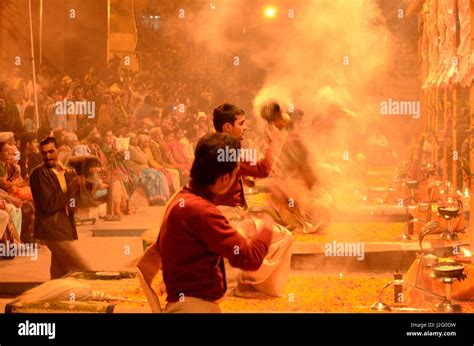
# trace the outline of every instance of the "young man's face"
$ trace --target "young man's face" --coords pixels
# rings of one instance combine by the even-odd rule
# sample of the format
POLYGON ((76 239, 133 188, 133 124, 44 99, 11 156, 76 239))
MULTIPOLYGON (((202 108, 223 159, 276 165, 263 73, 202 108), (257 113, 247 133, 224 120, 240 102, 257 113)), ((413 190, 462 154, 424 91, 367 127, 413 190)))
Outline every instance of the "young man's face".
POLYGON ((247 130, 245 115, 241 114, 236 116, 236 119, 233 125, 229 123, 224 124, 223 128, 223 132, 226 133, 230 134, 242 141, 244 138, 245 131, 247 130))
POLYGON ((49 143, 41 147, 41 153, 45 164, 48 168, 52 168, 56 166, 57 164, 58 158, 58 154, 57 149, 54 143, 49 143))

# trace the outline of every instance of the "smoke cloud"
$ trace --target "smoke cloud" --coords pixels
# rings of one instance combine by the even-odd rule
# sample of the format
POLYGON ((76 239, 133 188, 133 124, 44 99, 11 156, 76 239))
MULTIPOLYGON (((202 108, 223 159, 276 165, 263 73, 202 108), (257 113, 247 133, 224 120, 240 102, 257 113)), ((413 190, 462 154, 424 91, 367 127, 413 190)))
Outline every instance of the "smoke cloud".
MULTIPOLYGON (((239 56, 242 69, 249 63, 263 73, 263 83, 254 100, 254 113, 258 115, 262 104, 270 100, 276 100, 285 112, 294 108, 304 110, 304 121, 311 130, 302 133, 304 143, 311 156, 311 162, 323 161, 336 152, 339 160, 343 161, 343 152, 349 148, 350 133, 365 128, 366 124, 378 114, 382 87, 389 77, 392 62, 391 42, 392 38, 376 0, 319 0, 275 2, 276 18, 264 18, 264 8, 245 1, 227 0, 223 2, 215 2, 215 11, 203 8, 196 18, 197 25, 192 28, 197 42, 205 44, 208 50, 227 59, 239 56), (319 133, 317 129, 310 127, 316 115, 322 122, 335 121, 330 127, 325 129, 326 133, 319 133), (336 113, 341 109, 347 109, 352 118, 352 125, 338 123, 336 113)), ((333 189, 333 195, 343 198, 347 190, 354 191, 361 178, 356 182, 347 175, 338 192, 333 189)), ((357 158, 357 152, 347 153, 351 160, 357 158)), ((362 169, 361 165, 356 164, 353 169, 362 169)), ((328 175, 334 177, 332 170, 328 175)))

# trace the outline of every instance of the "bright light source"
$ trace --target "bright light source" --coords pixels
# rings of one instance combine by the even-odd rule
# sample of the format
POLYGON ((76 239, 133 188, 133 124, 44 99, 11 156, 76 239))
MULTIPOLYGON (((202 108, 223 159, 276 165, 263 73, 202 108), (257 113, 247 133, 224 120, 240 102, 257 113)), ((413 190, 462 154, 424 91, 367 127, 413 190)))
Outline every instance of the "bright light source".
POLYGON ((461 248, 460 247, 461 251, 465 257, 472 257, 472 252, 466 248, 462 247, 461 248))
POLYGON ((214 3, 210 3, 210 8, 211 10, 215 10, 216 7, 214 3))
POLYGON ((276 9, 273 7, 266 7, 264 11, 264 13, 265 17, 270 18, 271 18, 275 17, 276 13, 276 9))

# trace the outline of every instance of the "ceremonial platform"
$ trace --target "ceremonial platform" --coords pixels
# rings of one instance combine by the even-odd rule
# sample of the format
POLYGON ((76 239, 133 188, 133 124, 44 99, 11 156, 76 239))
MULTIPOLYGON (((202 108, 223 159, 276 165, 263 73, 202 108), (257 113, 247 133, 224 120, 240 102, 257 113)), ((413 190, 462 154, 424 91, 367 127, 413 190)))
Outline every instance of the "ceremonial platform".
MULTIPOLYGON (((231 288, 222 307, 224 312, 238 312, 303 311, 312 312, 325 311, 370 312, 370 305, 376 301, 379 290, 392 279, 395 271, 407 276, 407 280, 414 280, 414 266, 421 251, 418 239, 419 227, 411 239, 403 239, 402 235, 407 233, 408 209, 399 206, 366 203, 357 208, 345 208, 343 204, 336 212, 337 217, 326 229, 308 235, 298 231, 293 232, 291 274, 284 297, 263 299, 245 299, 234 297, 231 288), (333 304, 323 306, 324 289, 334 297, 333 304), (361 297, 343 297, 355 287, 364 292, 361 297), (299 296, 299 300, 287 300, 294 295, 299 296), (305 285, 311 285, 312 289, 309 294, 305 285)), ((97 271, 134 273, 136 261, 148 245, 156 239, 164 212, 164 206, 145 207, 141 206, 131 215, 124 216, 121 221, 105 221, 99 218, 96 223, 78 226, 79 238, 78 247, 88 254, 88 259, 97 271)), ((42 246, 32 267, 31 259, 24 257, 0 261, 0 308, 10 301, 12 297, 49 280, 50 253, 46 247, 42 246)), ((128 278, 119 280, 95 281, 93 286, 116 298, 114 312, 150 312, 137 278, 128 278)), ((438 236, 428 236, 423 242, 424 254, 432 254, 438 257, 446 257, 461 249, 469 249, 469 238, 467 234, 458 233, 460 239, 453 241, 439 240, 438 236)), ((249 210, 256 210, 268 196, 266 192, 248 195, 249 210)), ((456 291, 466 292, 462 287, 471 287, 472 279, 468 270, 468 280, 457 284, 456 291)), ((420 297, 410 291, 411 300, 420 304, 420 297)), ((473 308, 469 302, 463 302, 463 312, 473 308)), ((429 307, 418 304, 417 311, 431 311, 429 307)), ((431 283, 439 294, 441 288, 435 283, 431 283)), ((88 309, 91 307, 79 305, 73 309, 88 309)), ((429 278, 425 276, 425 287, 429 287, 429 278)), ((412 311, 408 308, 399 311, 412 311)), ((379 176, 374 179, 383 181, 379 176)), ((156 290, 161 290, 157 283, 156 290)))

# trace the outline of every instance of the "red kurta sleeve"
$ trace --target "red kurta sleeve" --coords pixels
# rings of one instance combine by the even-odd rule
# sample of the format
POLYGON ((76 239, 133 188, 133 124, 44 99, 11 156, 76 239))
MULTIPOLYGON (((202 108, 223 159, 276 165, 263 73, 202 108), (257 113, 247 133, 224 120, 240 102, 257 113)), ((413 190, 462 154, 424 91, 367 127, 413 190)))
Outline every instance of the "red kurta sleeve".
POLYGON ((272 235, 272 230, 265 228, 249 240, 240 235, 237 230, 231 227, 226 218, 222 215, 218 209, 213 206, 209 206, 202 210, 199 214, 197 225, 199 232, 207 246, 210 250, 223 257, 227 258, 232 266, 246 270, 257 270, 261 265, 265 256, 266 256, 272 235))
POLYGON ((272 153, 269 148, 265 153, 264 159, 258 161, 253 167, 249 162, 241 162, 240 167, 240 174, 243 176, 248 176, 258 178, 263 178, 268 177, 272 168, 272 153))

